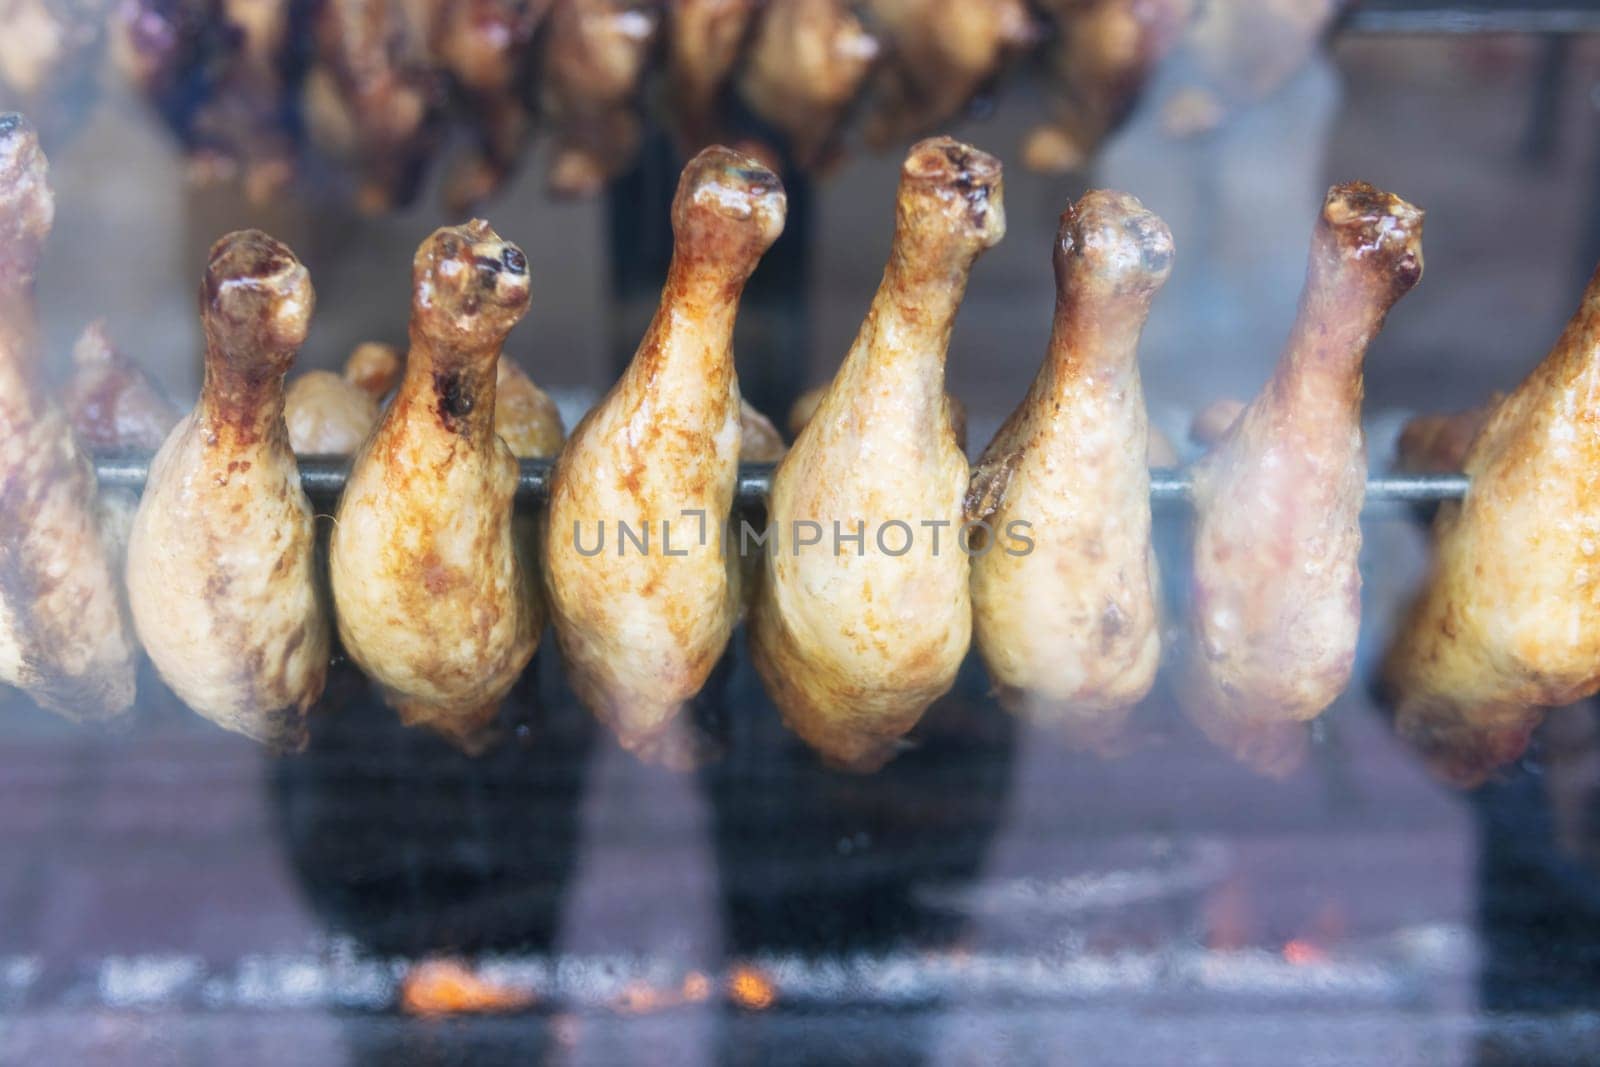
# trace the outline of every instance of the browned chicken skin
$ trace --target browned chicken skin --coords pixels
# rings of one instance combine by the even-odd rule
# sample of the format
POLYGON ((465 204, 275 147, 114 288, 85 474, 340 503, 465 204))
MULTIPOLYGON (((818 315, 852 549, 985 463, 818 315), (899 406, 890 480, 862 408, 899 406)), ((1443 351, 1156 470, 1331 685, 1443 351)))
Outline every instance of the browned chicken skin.
POLYGON ((995 158, 945 137, 916 144, 902 168, 894 240, 884 278, 848 355, 812 418, 775 472, 767 511, 780 545, 766 552, 764 577, 750 632, 753 658, 786 723, 830 764, 856 771, 873 771, 892 757, 930 704, 948 690, 968 649, 971 620, 968 559, 957 543, 970 470, 951 430, 943 369, 951 330, 973 265, 1005 232, 1001 166, 995 158), (825 533, 861 524, 861 548, 835 546, 825 533), (813 524, 819 539, 802 546, 802 524, 813 524), (909 536, 887 526, 895 521, 909 527, 909 536), (943 524, 939 542, 927 524, 943 524))
POLYGON ((699 691, 724 650, 740 610, 735 548, 724 549, 722 531, 733 504, 740 451, 741 407, 731 339, 743 286, 783 227, 787 200, 777 176, 749 158, 716 146, 697 155, 683 171, 673 206, 674 253, 656 315, 625 374, 575 428, 552 473, 545 570, 553 619, 573 689, 625 747, 644 758, 679 767, 698 759, 697 745, 676 722, 682 706, 699 691), (623 549, 621 524, 653 538, 646 550, 623 549), (602 535, 612 538, 611 549, 588 551, 602 535))
POLYGON ((865 7, 886 47, 885 62, 881 65, 874 105, 865 130, 867 142, 879 148, 922 134, 958 117, 974 96, 997 76, 1004 66, 1036 40, 1037 34, 1025 0, 1020 0, 866 0, 865 7))
POLYGON ((552 193, 564 196, 592 196, 610 179, 625 170, 636 154, 641 133, 634 101, 662 19, 658 4, 647 0, 554 0, 545 36, 541 103, 555 129, 557 143, 548 178, 552 193))
POLYGON ((1393 304, 1422 276, 1422 211, 1363 182, 1331 189, 1316 227, 1298 316, 1274 376, 1193 472, 1196 516, 1188 644, 1181 698, 1192 719, 1221 746, 1264 772, 1286 773, 1299 762, 1305 743, 1303 723, 1319 714, 1346 687, 1353 665, 1360 613, 1359 524, 1367 467, 1360 417, 1365 352, 1393 304))
POLYGON ((1478 785, 1497 767, 1520 756, 1545 707, 1567 705, 1600 689, 1600 569, 1595 564, 1600 535, 1600 436, 1600 274, 1595 275, 1579 307, 1549 354, 1510 395, 1498 404, 1474 438, 1462 464, 1471 484, 1463 501, 1442 504, 1435 523, 1436 556, 1432 572, 1388 654, 1383 677, 1396 698, 1396 727, 1444 778, 1464 786, 1478 785))
POLYGON ((1195 0, 1048 0, 1043 6, 1058 30, 1049 54, 1055 82, 1054 119, 1030 133, 1023 150, 1023 162, 1031 169, 1048 172, 1068 172, 1085 166, 1102 141, 1130 114, 1153 70, 1170 52, 1189 23, 1195 0))
POLYGON ((42 385, 34 281, 39 255, 53 223, 54 205, 47 165, 34 128, 18 114, 0 114, 0 683, 20 687, 42 706, 75 720, 104 719, 127 710, 134 701, 134 642, 97 516, 95 477, 87 456, 80 451, 64 412, 42 385))
POLYGON ((995 542, 972 560, 974 639, 1006 708, 1058 729, 1073 743, 1101 748, 1116 736, 1128 710, 1151 689, 1161 653, 1159 587, 1151 535, 1148 423, 1137 361, 1137 343, 1153 299, 1171 271, 1172 238, 1164 223, 1127 194, 1092 190, 1063 214, 1053 254, 1058 296, 1048 355, 1027 396, 995 436, 974 469, 966 505, 968 522, 985 522, 995 542), (1015 546, 1007 531, 1024 523, 1030 540, 1026 552, 1015 546))
MULTIPOLYGON (((827 392, 828 386, 824 385, 808 389, 795 400, 788 413, 787 425, 791 438, 797 438, 814 415, 819 404, 827 392)), ((965 452, 968 442, 967 427, 968 417, 964 403, 955 395, 947 393, 946 398, 951 428, 961 449, 965 452)))
POLYGON ((155 452, 182 415, 178 409, 135 361, 111 344, 104 322, 98 320, 86 327, 73 348, 74 371, 64 391, 64 402, 74 430, 82 444, 95 453, 134 452, 155 452))
POLYGON ((739 92, 750 109, 786 137, 792 157, 803 169, 827 164, 840 124, 880 54, 879 42, 866 29, 845 0, 768 0, 756 28, 739 82, 739 92))
POLYGON ((307 737, 305 718, 323 690, 329 657, 330 627, 314 576, 314 521, 284 425, 284 378, 307 333, 315 299, 308 273, 287 247, 257 230, 230 234, 213 245, 199 293, 207 351, 204 383, 196 409, 175 427, 154 459, 126 552, 128 594, 141 642, 162 677, 189 707, 220 725, 281 749, 301 748, 307 737))
POLYGON ((330 541, 329 566, 341 640, 353 660, 378 684, 406 723, 427 725, 469 751, 479 751, 491 738, 490 726, 500 705, 535 651, 544 619, 513 534, 513 501, 518 479, 517 461, 495 431, 497 365, 506 335, 529 309, 530 293, 526 256, 479 219, 465 225, 440 229, 421 244, 414 261, 410 345, 401 386, 372 435, 354 460, 330 541))
POLYGON ((444 96, 444 79, 428 62, 428 4, 413 6, 391 0, 324 0, 317 10, 313 29, 314 57, 304 85, 305 114, 312 138, 323 150, 348 164, 356 176, 356 206, 368 213, 382 213, 408 203, 414 195, 436 141, 435 121, 444 96))

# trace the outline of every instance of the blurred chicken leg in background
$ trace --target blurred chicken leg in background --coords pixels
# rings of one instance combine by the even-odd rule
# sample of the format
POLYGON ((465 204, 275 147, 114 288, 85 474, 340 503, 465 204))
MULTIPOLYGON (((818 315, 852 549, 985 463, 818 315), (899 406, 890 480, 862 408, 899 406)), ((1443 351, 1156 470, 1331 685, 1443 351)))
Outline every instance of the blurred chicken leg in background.
POLYGON ((547 181, 555 195, 582 197, 594 195, 633 161, 642 135, 635 102, 662 19, 659 5, 645 0, 554 0, 545 35, 540 102, 554 128, 557 142, 547 181))
POLYGON ((762 7, 762 0, 675 0, 667 8, 665 65, 670 95, 669 101, 681 152, 685 157, 718 140, 721 133, 721 100, 751 35, 751 28, 762 7))
POLYGON ((457 215, 466 213, 499 191, 520 161, 530 136, 533 121, 523 92, 531 75, 534 39, 552 0, 444 0, 438 3, 428 33, 430 52, 466 106, 475 144, 458 160, 445 180, 445 208, 457 215))
POLYGON ((786 138, 790 155, 801 169, 822 168, 830 161, 838 129, 880 54, 880 45, 844 0, 769 0, 759 19, 739 83, 739 93, 752 111, 786 138))
POLYGON ((724 543, 724 525, 732 508, 740 451, 741 405, 732 349, 733 329, 743 286, 784 226, 787 199, 776 175, 749 158, 717 146, 698 154, 684 170, 672 208, 674 251, 657 313, 625 374, 575 429, 552 474, 547 541, 547 580, 552 613, 571 683, 582 701, 612 730, 623 747, 653 761, 681 767, 698 758, 675 721, 683 705, 699 691, 722 654, 739 613, 737 542, 724 543), (624 526, 645 536, 645 546, 631 551, 622 539, 624 526))
POLYGON ((884 276, 856 339, 827 393, 773 477, 767 514, 778 544, 767 549, 765 575, 751 631, 753 658, 787 724, 829 763, 856 771, 873 771, 889 760, 930 703, 948 690, 968 649, 971 623, 968 558, 958 541, 970 469, 950 425, 944 370, 949 338, 973 265, 1005 232, 1001 167, 996 159, 947 137, 916 144, 903 165, 896 206, 895 237, 884 276), (838 531, 853 537, 861 529, 860 548, 832 540, 838 531), (809 545, 800 543, 807 528, 818 535, 809 545))
MULTIPOLYGON (((84 329, 73 349, 73 373, 63 392, 66 409, 78 442, 93 454, 128 453, 145 456, 157 451, 183 415, 139 365, 111 343, 104 321, 96 321, 84 329)), ((140 498, 132 490, 101 488, 98 498, 99 520, 108 555, 117 576, 123 574, 128 541, 140 498)))
POLYGON ((206 345, 205 380, 196 410, 176 426, 154 459, 129 540, 127 572, 129 598, 141 641, 163 679, 191 709, 222 726, 280 748, 297 749, 307 740, 306 715, 324 688, 331 633, 314 575, 314 524, 284 423, 284 377, 305 338, 315 301, 308 273, 288 248, 257 230, 224 236, 211 251, 200 293, 206 345))
POLYGON ((39 328, 34 290, 37 263, 54 221, 54 198, 48 182, 48 165, 32 125, 19 114, 0 114, 0 682, 24 689, 38 704, 74 720, 104 719, 128 710, 135 698, 134 640, 98 517, 96 479, 88 457, 80 449, 64 411, 45 388, 39 350, 39 328))
POLYGON ((1330 189, 1314 233, 1299 314, 1273 377, 1193 471, 1195 522, 1189 634, 1179 698, 1192 719, 1220 746, 1267 773, 1288 774, 1304 756, 1305 722, 1319 715, 1347 685, 1353 667, 1360 616, 1359 525, 1367 468, 1361 413, 1364 353, 1392 307, 1422 277, 1422 211, 1363 182, 1330 189))
POLYGON ((518 476, 516 460, 495 431, 497 366, 506 336, 529 309, 530 289, 526 256, 479 219, 465 225, 439 229, 420 245, 413 264, 410 342, 402 383, 376 429, 354 461, 330 539, 329 567, 341 639, 348 654, 381 688, 404 722, 428 726, 472 753, 485 747, 497 710, 535 651, 543 622, 534 580, 519 558, 511 520, 518 476))
POLYGON ((1058 729, 1074 744, 1102 747, 1116 736, 1129 709, 1150 690, 1161 655, 1159 583, 1151 537, 1147 418, 1137 359, 1139 337, 1151 304, 1171 270, 1174 246, 1164 223, 1127 194, 1093 190, 1064 212, 1055 244, 1056 308, 1048 355, 1026 398, 1006 421, 975 467, 966 506, 968 522, 986 522, 993 542, 971 562, 974 638, 1003 704, 1012 711, 1058 729), (1029 543, 1025 551, 1007 536, 1014 523, 1024 524, 1029 543))
POLYGON ((865 8, 886 48, 865 133, 868 143, 879 149, 930 132, 936 127, 959 118, 976 95, 994 81, 1010 61, 1038 40, 1037 29, 1025 0, 966 0, 957 4, 941 0, 866 0, 865 8))
POLYGON ((502 354, 497 373, 495 420, 496 431, 518 459, 553 457, 560 451, 565 440, 565 427, 559 410, 554 400, 538 386, 514 358, 502 354))
POLYGON ((1396 728, 1443 778, 1464 786, 1478 785, 1497 767, 1520 756, 1545 707, 1566 705, 1600 689, 1600 473, 1600 273, 1590 282, 1577 311, 1549 354, 1509 396, 1497 404, 1471 443, 1462 465, 1471 482, 1464 500, 1442 504, 1435 522, 1436 557, 1429 579, 1400 629, 1385 663, 1384 678, 1396 701, 1396 728))
POLYGON ((399 356, 390 346, 368 342, 355 347, 341 375, 327 370, 312 370, 300 375, 290 383, 285 400, 285 419, 293 452, 300 456, 351 456, 366 440, 379 417, 379 404, 400 374, 399 356))
POLYGON ((427 5, 414 12, 411 5, 382 0, 324 0, 316 9, 313 28, 313 56, 302 88, 305 119, 312 141, 327 154, 347 165, 354 176, 356 206, 367 214, 381 214, 409 204, 418 190, 437 140, 436 127, 446 88, 442 75, 428 64, 427 5))
POLYGON ((1057 29, 1048 54, 1053 81, 1052 120, 1035 128, 1027 137, 1022 152, 1025 167, 1053 174, 1084 168, 1102 143, 1131 113, 1154 70, 1172 50, 1189 23, 1195 0, 1048 0, 1043 6, 1057 29))
POLYGON ((0 100, 24 109, 52 145, 79 129, 99 96, 100 66, 104 51, 111 0, 0 0, 0 100))
POLYGON ((72 348, 73 373, 64 390, 64 401, 77 439, 93 453, 152 453, 160 447, 182 414, 140 366, 111 342, 105 323, 97 320, 85 328, 72 348))
POLYGON ((1477 435, 1487 423, 1505 395, 1497 392, 1484 404, 1468 410, 1451 414, 1426 414, 1413 417, 1403 427, 1396 444, 1396 469, 1404 472, 1449 474, 1460 473, 1464 468, 1466 458, 1477 435))

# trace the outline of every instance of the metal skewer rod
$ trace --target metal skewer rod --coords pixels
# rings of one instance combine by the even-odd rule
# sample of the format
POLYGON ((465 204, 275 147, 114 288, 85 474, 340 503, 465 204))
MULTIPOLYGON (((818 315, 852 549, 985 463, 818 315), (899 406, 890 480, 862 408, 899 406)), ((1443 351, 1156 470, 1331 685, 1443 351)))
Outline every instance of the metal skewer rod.
MULTIPOLYGON (((1394 503, 1435 503, 1462 498, 1469 480, 1463 475, 1430 475, 1384 474, 1368 478, 1366 499, 1369 504, 1394 503)), ((344 487, 349 460, 345 457, 304 457, 299 460, 302 483, 308 495, 321 498, 335 498, 344 487)), ((141 456, 115 457, 95 457, 95 468, 101 487, 141 492, 148 475, 149 458, 141 456)), ((1151 471, 1151 499, 1158 504, 1188 502, 1193 483, 1184 469, 1158 469, 1151 471)), ((745 505, 761 503, 769 490, 774 464, 740 464, 737 486, 738 501, 745 505)), ((520 462, 519 501, 538 504, 547 497, 551 460, 524 460, 520 462)))

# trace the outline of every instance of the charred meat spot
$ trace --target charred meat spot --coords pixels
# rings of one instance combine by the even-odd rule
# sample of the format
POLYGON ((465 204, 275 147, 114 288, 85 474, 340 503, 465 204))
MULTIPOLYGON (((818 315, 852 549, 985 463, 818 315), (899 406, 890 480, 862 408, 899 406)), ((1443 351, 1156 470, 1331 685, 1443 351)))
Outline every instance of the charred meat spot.
POLYGON ((521 276, 527 273, 527 261, 523 252, 517 247, 508 245, 501 254, 501 262, 506 270, 513 275, 521 276))
POLYGON ((434 373, 434 386, 438 401, 438 414, 443 425, 452 432, 461 433, 464 429, 464 421, 474 409, 474 399, 464 375, 458 371, 440 371, 434 373))

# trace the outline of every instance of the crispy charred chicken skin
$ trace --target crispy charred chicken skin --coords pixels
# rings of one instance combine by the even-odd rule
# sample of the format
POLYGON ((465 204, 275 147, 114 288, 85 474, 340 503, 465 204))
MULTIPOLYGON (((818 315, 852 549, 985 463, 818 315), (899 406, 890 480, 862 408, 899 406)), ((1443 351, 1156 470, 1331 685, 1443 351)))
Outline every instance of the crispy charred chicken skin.
POLYGON ((1360 418, 1364 355, 1392 306, 1418 282, 1422 272, 1422 211, 1362 182, 1332 188, 1313 234, 1309 268, 1297 319, 1274 376, 1194 470, 1195 527, 1188 644, 1181 698, 1191 717, 1219 746, 1268 773, 1286 773, 1299 763, 1305 744, 1304 722, 1320 714, 1345 688, 1353 666, 1360 613, 1359 524, 1367 467, 1360 418))
POLYGON ((162 678, 188 706, 219 725, 280 748, 295 749, 306 743, 306 715, 322 692, 329 658, 330 629, 314 578, 314 522, 284 424, 284 377, 306 336, 315 301, 308 273, 287 247, 257 230, 228 234, 213 246, 199 293, 206 344, 205 378, 197 408, 174 428, 157 454, 132 528, 127 561, 128 593, 140 639, 162 678))
POLYGON ((54 204, 47 163, 32 125, 18 114, 0 114, 0 682, 24 689, 39 705, 76 720, 106 719, 127 710, 135 700, 134 641, 98 517, 96 479, 61 407, 44 387, 40 368, 34 282, 39 256, 53 224, 54 204))
POLYGON ((609 726, 623 746, 647 759, 678 766, 697 757, 675 721, 682 706, 700 690, 725 647, 740 610, 736 546, 723 547, 723 525, 732 508, 741 440, 741 404, 732 351, 732 334, 742 287, 783 227, 787 200, 777 176, 748 157, 717 146, 700 153, 684 170, 673 205, 674 255, 656 315, 624 376, 574 430, 553 471, 547 535, 547 578, 553 619, 573 687, 585 704, 609 726), (647 550, 623 550, 622 525, 656 538, 647 550), (613 546, 595 554, 592 546, 601 535, 613 538, 613 546))
POLYGON ((999 161, 946 137, 915 145, 901 170, 894 241, 884 278, 848 355, 816 411, 775 473, 767 513, 781 543, 769 551, 751 634, 754 660, 787 724, 832 765, 869 772, 889 760, 930 703, 949 689, 970 642, 969 560, 957 544, 970 470, 951 428, 943 371, 950 334, 972 266, 1006 231, 999 161), (831 543, 835 528, 851 533, 864 526, 861 551, 831 543), (894 521, 909 525, 909 534, 890 526, 882 547, 877 534, 894 521), (820 531, 818 541, 802 546, 802 528, 820 531), (942 523, 942 540, 935 549, 929 523, 942 523))
POLYGON ((1115 736, 1129 708, 1150 690, 1160 658, 1159 582, 1151 539, 1147 419, 1137 360, 1137 342, 1153 299, 1172 269, 1172 238, 1164 223, 1127 194, 1092 190, 1063 214, 1054 250, 1057 302, 1048 356, 1026 398, 1007 420, 974 469, 966 505, 968 522, 986 522, 997 540, 971 562, 975 641, 1003 702, 1010 710, 1058 727, 1074 742, 1101 746, 1115 736), (1025 524, 1030 543, 1026 552, 1001 535, 1015 523, 1025 524))

